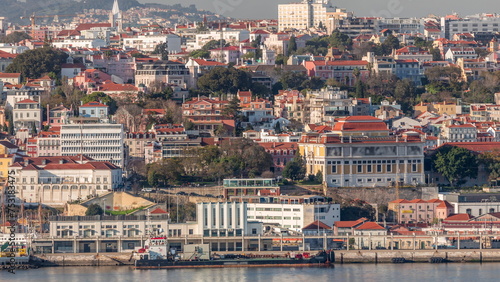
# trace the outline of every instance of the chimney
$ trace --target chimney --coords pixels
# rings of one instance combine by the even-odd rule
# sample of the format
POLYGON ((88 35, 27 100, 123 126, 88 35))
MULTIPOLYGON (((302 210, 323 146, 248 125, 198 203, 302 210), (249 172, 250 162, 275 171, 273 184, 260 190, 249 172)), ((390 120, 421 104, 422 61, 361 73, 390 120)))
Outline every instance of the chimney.
POLYGON ((64 159, 60 159, 59 162, 59 164, 64 164, 64 159))

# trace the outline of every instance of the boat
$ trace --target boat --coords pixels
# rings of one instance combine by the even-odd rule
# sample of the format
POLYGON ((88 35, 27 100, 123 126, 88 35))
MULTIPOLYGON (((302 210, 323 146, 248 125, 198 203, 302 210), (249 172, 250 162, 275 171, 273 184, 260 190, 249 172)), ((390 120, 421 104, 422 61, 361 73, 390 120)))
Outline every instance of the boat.
POLYGON ((135 258, 134 269, 183 268, 211 268, 234 267, 288 267, 293 266, 298 267, 331 266, 335 261, 335 254, 333 250, 325 251, 320 251, 314 255, 306 252, 302 253, 297 253, 293 252, 282 255, 248 254, 221 254, 211 253, 210 249, 208 244, 195 244, 185 245, 183 253, 179 253, 174 249, 167 250, 166 237, 157 237, 146 241, 146 245, 133 254, 135 258))

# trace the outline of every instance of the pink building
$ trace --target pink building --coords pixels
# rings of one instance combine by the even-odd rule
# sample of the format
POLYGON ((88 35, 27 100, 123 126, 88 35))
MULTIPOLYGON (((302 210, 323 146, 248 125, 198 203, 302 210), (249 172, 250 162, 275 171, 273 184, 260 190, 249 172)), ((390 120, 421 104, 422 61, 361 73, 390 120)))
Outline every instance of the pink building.
POLYGON ((110 75, 99 70, 93 69, 88 69, 83 71, 72 79, 74 86, 84 91, 85 91, 89 94, 93 92, 99 91, 99 87, 103 85, 105 81, 112 80, 110 75))
POLYGON ((117 76, 122 79, 126 83, 132 83, 134 82, 136 66, 135 58, 126 54, 120 53, 109 57, 103 54, 89 56, 89 58, 93 63, 95 68, 104 71, 108 74, 117 76))
POLYGON ((298 144, 295 142, 259 142, 258 144, 264 148, 267 153, 271 154, 273 159, 273 163, 274 171, 275 175, 281 175, 285 165, 293 159, 298 148, 298 144))
POLYGON ((410 201, 403 199, 399 199, 394 201, 389 202, 388 211, 393 214, 395 220, 399 223, 432 223, 435 219, 442 220, 449 216, 453 211, 453 207, 448 202, 437 199, 433 199, 426 201, 419 199, 410 200, 410 201))
POLYGON ((368 62, 360 60, 337 60, 333 61, 304 61, 303 64, 307 71, 307 75, 310 77, 319 77, 326 80, 327 79, 332 78, 336 80, 349 86, 353 86, 355 83, 357 78, 355 77, 354 70, 357 69, 360 71, 359 77, 363 82, 369 76, 370 72, 368 69, 368 62))

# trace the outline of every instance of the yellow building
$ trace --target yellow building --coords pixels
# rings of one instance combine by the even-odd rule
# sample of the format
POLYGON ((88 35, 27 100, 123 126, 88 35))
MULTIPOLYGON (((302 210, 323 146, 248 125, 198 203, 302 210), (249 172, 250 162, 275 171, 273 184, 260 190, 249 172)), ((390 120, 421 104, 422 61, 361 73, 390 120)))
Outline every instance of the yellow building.
POLYGON ((458 114, 461 114, 461 106, 456 104, 456 103, 447 102, 425 103, 422 102, 414 106, 414 116, 417 116, 424 112, 431 112, 436 113, 440 115, 446 114, 452 116, 454 116, 458 114))
POLYGON ((328 187, 381 187, 394 186, 397 180, 402 184, 409 184, 414 185, 424 183, 424 156, 423 151, 424 143, 417 132, 408 132, 401 136, 390 136, 386 125, 382 120, 369 116, 358 116, 345 118, 336 123, 331 133, 303 133, 299 146, 300 154, 305 157, 307 174, 315 174, 321 170, 324 181, 328 187))

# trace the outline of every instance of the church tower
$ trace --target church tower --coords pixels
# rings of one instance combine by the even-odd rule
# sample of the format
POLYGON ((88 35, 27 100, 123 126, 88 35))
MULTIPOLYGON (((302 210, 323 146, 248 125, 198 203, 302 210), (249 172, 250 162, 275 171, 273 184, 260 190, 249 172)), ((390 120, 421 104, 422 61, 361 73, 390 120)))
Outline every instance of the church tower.
POLYGON ((112 10, 109 16, 109 20, 111 24, 112 27, 115 27, 118 32, 122 32, 123 30, 122 19, 122 15, 119 8, 118 4, 118 0, 114 0, 114 2, 112 10))

